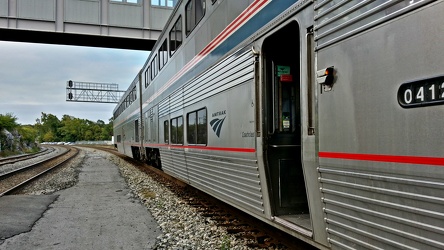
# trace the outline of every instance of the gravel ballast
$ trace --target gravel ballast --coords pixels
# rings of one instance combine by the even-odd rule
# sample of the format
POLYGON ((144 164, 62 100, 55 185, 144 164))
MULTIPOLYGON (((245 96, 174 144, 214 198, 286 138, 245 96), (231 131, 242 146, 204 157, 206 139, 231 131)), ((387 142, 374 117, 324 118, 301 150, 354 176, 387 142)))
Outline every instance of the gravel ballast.
POLYGON ((131 189, 149 210, 160 226, 163 234, 158 237, 155 249, 253 249, 245 245, 249 242, 228 234, 224 228, 217 226, 215 222, 200 215, 195 208, 187 204, 187 202, 178 197, 167 188, 160 184, 149 176, 142 172, 132 165, 113 155, 109 155, 109 159, 119 166, 122 175, 131 189))
POLYGON ((125 180, 133 196, 141 201, 151 213, 159 225, 162 234, 157 237, 155 245, 153 249, 200 249, 204 250, 213 249, 254 249, 246 245, 249 243, 247 240, 228 234, 224 227, 217 226, 215 221, 213 221, 209 218, 201 216, 197 210, 181 198, 176 195, 169 189, 138 169, 133 165, 115 155, 99 150, 83 147, 79 147, 81 150, 77 157, 54 172, 46 176, 40 181, 30 185, 20 192, 23 194, 51 194, 56 191, 70 187, 76 184, 80 173, 85 156, 90 153, 101 155, 109 160, 118 166, 121 175, 125 180))

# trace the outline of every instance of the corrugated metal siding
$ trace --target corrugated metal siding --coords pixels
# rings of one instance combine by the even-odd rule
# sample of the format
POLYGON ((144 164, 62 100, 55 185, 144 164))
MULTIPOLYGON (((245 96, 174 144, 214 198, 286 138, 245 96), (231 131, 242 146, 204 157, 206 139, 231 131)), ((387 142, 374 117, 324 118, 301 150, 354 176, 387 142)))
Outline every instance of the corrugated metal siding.
POLYGON ((169 115, 170 113, 169 97, 165 98, 167 99, 162 100, 159 104, 159 117, 162 117, 166 115, 169 115))
POLYGON ((183 109, 183 94, 181 90, 180 92, 181 88, 179 91, 177 91, 170 96, 170 108, 169 112, 172 113, 183 109))
POLYGON ((95 1, 91 0, 89 1, 69 0, 65 0, 65 21, 70 22, 82 23, 93 24, 100 24, 100 1, 95 1))
POLYGON ((186 166, 185 161, 185 157, 184 150, 182 149, 171 148, 171 149, 164 148, 160 148, 160 151, 162 168, 166 173, 176 177, 186 182, 188 182, 188 175, 186 166))
POLYGON ((184 91, 184 106, 186 107, 209 97, 220 92, 221 92, 252 79, 254 78, 253 66, 253 55, 250 50, 244 52, 236 57, 231 57, 223 61, 185 86, 184 91))
POLYGON ((253 60, 253 55, 249 49, 238 55, 228 58, 206 72, 188 83, 183 87, 177 90, 167 98, 163 100, 159 103, 159 118, 188 106, 189 106, 208 98, 211 96, 253 79, 254 75, 253 60))
POLYGON ((21 18, 41 20, 50 21, 55 21, 55 0, 18 0, 18 17, 21 18))
MULTIPOLYGON (((258 214, 264 213, 263 203, 258 170, 257 161, 254 154, 242 155, 242 157, 236 156, 228 156, 231 154, 224 152, 212 151, 207 154, 192 152, 186 152, 187 163, 190 179, 190 183, 224 200, 230 201, 258 214)), ((184 89, 184 107, 188 106, 251 80, 254 78, 253 55, 250 50, 237 52, 234 56, 228 58, 206 72, 193 81, 186 85, 184 89)))
POLYGON ((263 203, 259 177, 259 172, 256 159, 252 159, 237 157, 231 157, 219 155, 204 154, 195 152, 187 152, 186 158, 190 181, 190 184, 200 188, 224 200, 230 201, 257 213, 264 213, 263 203))
POLYGON ((345 246, 379 248, 386 249, 390 248, 409 249, 444 249, 444 224, 444 184, 442 180, 420 179, 416 176, 395 175, 358 170, 364 168, 359 166, 343 169, 332 167, 323 166, 320 168, 323 198, 330 241, 335 246, 341 248, 345 246))
POLYGON ((112 25, 127 27, 142 28, 143 26, 143 6, 139 5, 119 4, 114 3, 110 3, 109 8, 109 24, 112 25))
MULTIPOLYGON (((365 45, 384 39, 383 35, 397 32, 396 28, 402 27, 404 32, 414 25, 416 21, 428 24, 430 20, 414 18, 417 13, 411 11, 433 1, 326 1, 316 1, 315 34, 318 53, 318 64, 323 64, 330 59, 337 65, 339 77, 338 84, 333 94, 320 96, 321 117, 329 116, 327 109, 335 115, 341 130, 334 126, 319 125, 325 129, 319 133, 321 150, 347 152, 351 148, 359 153, 366 153, 365 149, 385 153, 396 151, 395 147, 418 147, 417 142, 411 141, 413 145, 404 145, 394 131, 399 127, 384 127, 385 131, 372 125, 383 120, 384 116, 398 114, 389 105, 383 107, 387 109, 383 112, 375 105, 368 109, 362 109, 362 105, 371 103, 368 99, 359 97, 359 101, 338 103, 338 99, 357 98, 356 93, 362 93, 372 81, 378 81, 366 95, 374 97, 371 102, 378 102, 382 92, 389 92, 396 88, 389 84, 395 84, 400 79, 389 72, 406 73, 395 69, 402 67, 409 62, 395 65, 385 63, 381 52, 391 48, 387 47, 380 48, 365 45), (339 142, 332 134, 349 134, 352 139, 339 142), (357 128, 358 132, 345 129, 352 122, 366 125, 357 128), (408 12, 409 16, 395 22, 386 22, 408 12), (372 77, 362 77, 361 73, 371 68, 372 77), (365 130, 371 131, 369 137, 356 137, 365 130), (385 146, 381 141, 386 141, 393 144, 385 146), (337 111, 337 107, 341 107, 347 111, 337 111), (363 51, 352 56, 353 51, 363 51), (357 112, 364 115, 354 117, 357 112), (407 23, 404 28, 399 23, 407 23), (347 57, 346 63, 340 60, 347 57), (382 66, 377 70, 374 65, 382 66), (380 28, 375 26, 384 23, 380 28), (343 104, 351 104, 348 108, 343 104), (393 28, 387 27, 393 24, 393 28)), ((444 249, 444 186, 442 171, 435 169, 443 167, 419 166, 411 164, 396 164, 377 162, 338 160, 320 158, 320 180, 329 241, 334 249, 444 249), (426 174, 427 171, 441 174, 426 174)), ((402 44, 394 44, 393 53, 404 54, 412 45, 407 46, 407 41, 402 44)), ((430 41, 430 39, 417 34, 418 25, 410 33, 418 41, 430 41)), ((402 122, 402 127, 418 117, 410 117, 402 122)), ((414 50, 416 55, 433 47, 421 50, 414 50)), ((409 34, 397 36, 406 39, 409 34)), ((432 23, 431 31, 435 29, 436 24, 432 23)), ((419 58, 417 64, 423 64, 419 58)), ((425 65, 431 63, 423 61, 425 65)), ((429 147, 434 148, 432 142, 429 147)), ((384 42, 379 42, 382 47, 384 42)))
POLYGON ((8 16, 8 0, 0 0, 0 16, 8 16))
POLYGON ((395 1, 377 0, 331 1, 333 0, 325 0, 321 1, 315 1, 315 39, 317 43, 317 49, 321 49, 325 47, 382 23, 421 6, 432 1, 411 1, 399 0, 395 1))
MULTIPOLYGON (((169 149, 164 148, 160 150, 163 170, 184 180, 189 180, 190 184, 203 190, 223 200, 230 201, 256 213, 264 213, 263 203, 256 154, 250 154, 239 156, 239 153, 232 153, 221 151, 212 151, 197 152, 190 150, 185 152, 181 149, 169 149)), ((228 58, 176 91, 168 98, 159 103, 159 118, 209 98, 214 95, 251 80, 254 78, 253 55, 250 50, 241 51, 233 56, 228 58)))

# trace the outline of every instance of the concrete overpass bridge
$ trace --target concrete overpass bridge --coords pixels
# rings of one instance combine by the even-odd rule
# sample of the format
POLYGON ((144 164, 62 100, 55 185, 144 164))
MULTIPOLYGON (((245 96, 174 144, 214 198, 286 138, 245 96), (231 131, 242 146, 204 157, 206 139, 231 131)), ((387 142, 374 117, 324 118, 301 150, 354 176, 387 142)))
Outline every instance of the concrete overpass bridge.
POLYGON ((170 15, 174 6, 178 0, 0 0, 0 40, 37 43, 72 45, 141 50, 151 50, 170 15))

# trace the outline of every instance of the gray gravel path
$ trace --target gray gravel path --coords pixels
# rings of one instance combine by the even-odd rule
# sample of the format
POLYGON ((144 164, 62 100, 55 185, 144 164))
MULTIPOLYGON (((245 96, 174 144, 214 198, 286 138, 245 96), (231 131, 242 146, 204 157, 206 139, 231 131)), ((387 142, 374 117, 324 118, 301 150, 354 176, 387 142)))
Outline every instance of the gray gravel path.
POLYGON ((119 172, 118 167, 101 154, 89 150, 84 160, 77 185, 67 189, 56 192, 58 198, 36 223, 30 232, 24 233, 5 240, 0 249, 137 249, 150 249, 154 246, 157 236, 161 234, 156 222, 146 208, 136 199, 131 194, 119 172))

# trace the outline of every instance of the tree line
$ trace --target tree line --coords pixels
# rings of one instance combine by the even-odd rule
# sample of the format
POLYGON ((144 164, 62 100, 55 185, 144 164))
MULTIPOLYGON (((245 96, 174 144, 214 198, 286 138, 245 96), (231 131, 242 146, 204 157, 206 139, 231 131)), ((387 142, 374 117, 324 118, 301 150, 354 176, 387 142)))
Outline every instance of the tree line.
POLYGON ((95 122, 85 119, 77 118, 69 115, 65 115, 60 119, 55 115, 42 112, 40 117, 34 125, 22 125, 17 123, 17 117, 12 113, 0 114, 0 142, 4 141, 6 137, 4 130, 8 131, 12 133, 16 132, 19 136, 21 141, 30 143, 37 142, 59 142, 92 141, 111 140, 113 133, 113 120, 111 117, 108 124, 101 120, 95 122))

